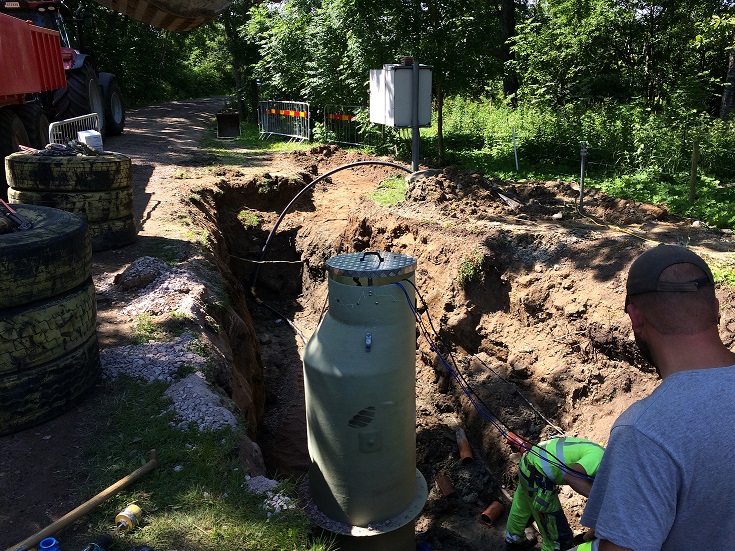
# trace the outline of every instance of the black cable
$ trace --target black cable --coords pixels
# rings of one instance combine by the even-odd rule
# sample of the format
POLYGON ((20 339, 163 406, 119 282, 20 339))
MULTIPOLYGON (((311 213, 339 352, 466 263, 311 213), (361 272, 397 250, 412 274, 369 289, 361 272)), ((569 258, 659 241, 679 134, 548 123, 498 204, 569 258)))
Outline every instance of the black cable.
MULTIPOLYGON (((487 405, 466 380, 460 371, 456 368, 456 364, 452 358, 454 369, 446 361, 426 330, 420 315, 401 282, 392 283, 398 285, 403 291, 409 305, 416 319, 417 324, 422 335, 426 340, 430 347, 434 351, 456 381, 473 406, 480 416, 491 424, 506 438, 512 433, 497 415, 487 405)), ((563 462, 551 451, 543 448, 543 455, 534 449, 540 447, 519 436, 523 441, 518 443, 525 451, 534 455, 565 473, 577 478, 593 481, 594 477, 590 476, 583 472, 573 469, 563 462), (547 456, 551 456, 554 460, 550 460, 547 456)), ((436 331, 431 320, 426 303, 413 282, 408 279, 402 281, 408 281, 415 290, 426 310, 429 323, 436 337, 442 345, 447 346, 436 331)))
POLYGON ((264 259, 272 238, 283 219, 288 212, 301 196, 313 187, 319 182, 329 176, 337 172, 345 169, 354 167, 374 164, 388 166, 402 170, 410 173, 411 169, 402 165, 386 161, 370 160, 368 161, 361 161, 345 164, 328 171, 305 186, 299 191, 283 210, 269 234, 263 247, 260 258, 255 270, 251 284, 251 292, 255 297, 255 289, 260 270, 260 266, 264 259))

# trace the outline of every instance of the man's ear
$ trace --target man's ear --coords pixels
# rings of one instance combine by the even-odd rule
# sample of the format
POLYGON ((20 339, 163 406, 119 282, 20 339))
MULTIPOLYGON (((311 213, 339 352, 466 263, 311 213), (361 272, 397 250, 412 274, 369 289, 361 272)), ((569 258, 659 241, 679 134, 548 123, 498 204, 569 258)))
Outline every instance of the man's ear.
POLYGON ((643 326, 645 322, 645 318, 639 308, 634 303, 629 303, 627 308, 627 312, 630 318, 632 326, 633 331, 639 332, 643 326))

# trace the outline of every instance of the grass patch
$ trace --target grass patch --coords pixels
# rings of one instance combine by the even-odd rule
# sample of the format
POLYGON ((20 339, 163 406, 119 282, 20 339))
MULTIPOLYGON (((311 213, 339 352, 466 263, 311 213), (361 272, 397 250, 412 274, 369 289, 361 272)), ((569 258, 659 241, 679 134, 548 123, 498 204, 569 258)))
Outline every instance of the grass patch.
POLYGON ((137 315, 134 321, 133 340, 140 345, 151 341, 166 341, 179 336, 187 330, 190 320, 188 316, 181 312, 172 312, 162 316, 154 317, 147 313, 137 315))
POLYGON ((134 323, 133 339, 136 343, 141 344, 151 341, 156 341, 161 339, 163 333, 158 323, 155 322, 150 314, 146 313, 136 316, 134 323))
POLYGON ((376 191, 367 196, 382 206, 395 204, 405 199, 406 187, 406 179, 399 176, 391 176, 379 183, 376 191))
MULTIPOLYGON (((172 427, 173 415, 165 412, 169 402, 164 393, 166 386, 162 383, 142 384, 136 380, 122 377, 106 389, 105 414, 108 422, 98 434, 89 459, 93 494, 122 478, 148 461, 151 448, 158 451, 159 467, 85 517, 91 541, 94 536, 111 530, 112 518, 128 504, 135 502, 143 511, 141 525, 133 531, 117 533, 114 546, 115 551, 146 544, 154 549, 210 551, 229 549, 325 551, 329 548, 322 542, 311 542, 309 520, 297 507, 275 514, 264 505, 264 497, 248 493, 245 476, 237 456, 237 439, 239 431, 228 428, 202 434, 193 428, 183 432, 172 427)), ((286 482, 276 489, 295 502, 295 484, 286 482)))
POLYGON ((731 287, 735 287, 735 259, 725 260, 719 259, 715 259, 708 255, 707 259, 707 263, 711 270, 716 283, 726 285, 731 287))
POLYGON ((262 138, 259 132, 257 124, 253 123, 242 123, 241 128, 241 135, 235 139, 222 140, 216 138, 216 128, 213 126, 208 134, 200 143, 201 147, 213 154, 217 157, 218 164, 225 165, 247 166, 250 162, 248 156, 256 153, 271 153, 286 152, 298 150, 307 150, 313 146, 313 142, 301 142, 289 141, 289 137, 273 136, 267 139, 262 138))

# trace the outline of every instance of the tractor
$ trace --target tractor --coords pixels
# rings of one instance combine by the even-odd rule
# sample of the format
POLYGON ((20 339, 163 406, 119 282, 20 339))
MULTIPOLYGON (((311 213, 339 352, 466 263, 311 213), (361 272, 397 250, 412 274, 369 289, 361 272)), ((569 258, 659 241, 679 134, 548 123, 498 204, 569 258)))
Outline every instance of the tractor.
POLYGON ((61 42, 62 58, 66 76, 66 86, 44 94, 40 99, 44 110, 50 120, 63 120, 96 112, 99 119, 99 129, 103 135, 117 135, 123 132, 125 121, 125 112, 121 90, 114 74, 97 71, 91 51, 84 43, 84 31, 91 17, 78 9, 75 14, 60 0, 0 0, 0 12, 31 23, 36 26, 57 31, 61 42), (77 48, 72 42, 72 34, 67 26, 67 20, 75 23, 75 35, 79 38, 77 48))

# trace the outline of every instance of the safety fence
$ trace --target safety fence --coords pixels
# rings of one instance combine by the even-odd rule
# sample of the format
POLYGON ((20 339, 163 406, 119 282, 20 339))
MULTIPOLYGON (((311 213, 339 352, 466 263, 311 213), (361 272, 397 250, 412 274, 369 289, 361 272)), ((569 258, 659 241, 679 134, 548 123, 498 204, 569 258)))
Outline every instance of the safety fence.
POLYGON ((80 116, 50 123, 48 133, 48 137, 49 143, 65 144, 72 140, 78 139, 78 132, 88 130, 100 131, 99 126, 99 119, 97 113, 80 116))
POLYGON ((367 108, 354 105, 325 105, 324 110, 323 125, 324 141, 359 146, 376 146, 382 144, 385 138, 385 126, 369 122, 367 108))
POLYGON ((284 136, 296 140, 302 141, 310 139, 310 129, 311 117, 309 104, 304 102, 266 100, 259 102, 258 119, 260 138, 268 139, 272 135, 284 136))

